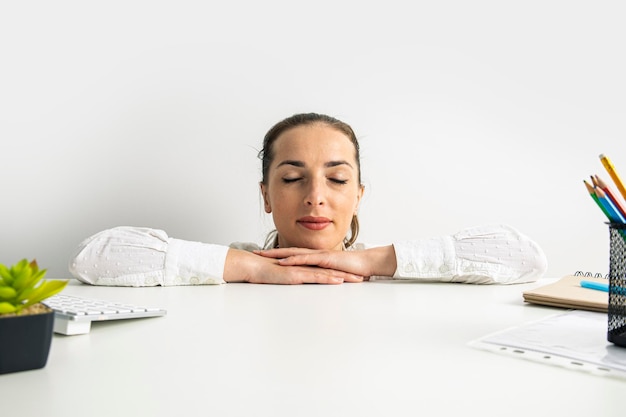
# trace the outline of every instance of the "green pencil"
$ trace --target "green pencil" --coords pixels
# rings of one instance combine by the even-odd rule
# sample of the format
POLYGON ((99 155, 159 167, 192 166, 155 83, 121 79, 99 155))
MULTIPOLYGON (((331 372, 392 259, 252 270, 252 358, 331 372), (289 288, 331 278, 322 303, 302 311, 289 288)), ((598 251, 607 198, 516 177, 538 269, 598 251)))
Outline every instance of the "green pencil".
POLYGON ((586 180, 583 180, 584 183, 590 195, 598 206, 603 212, 607 218, 611 221, 610 215, 603 205, 600 202, 596 194, 593 186, 589 184, 586 180))

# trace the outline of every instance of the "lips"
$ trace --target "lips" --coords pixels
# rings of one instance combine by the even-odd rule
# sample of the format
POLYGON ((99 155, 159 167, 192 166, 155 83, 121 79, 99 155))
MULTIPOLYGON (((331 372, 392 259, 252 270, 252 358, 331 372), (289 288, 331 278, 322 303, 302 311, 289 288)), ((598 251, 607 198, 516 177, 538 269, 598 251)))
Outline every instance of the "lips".
POLYGON ((331 224, 332 222, 330 219, 323 217, 306 216, 301 218, 297 220, 297 223, 306 228, 310 230, 322 230, 331 224))

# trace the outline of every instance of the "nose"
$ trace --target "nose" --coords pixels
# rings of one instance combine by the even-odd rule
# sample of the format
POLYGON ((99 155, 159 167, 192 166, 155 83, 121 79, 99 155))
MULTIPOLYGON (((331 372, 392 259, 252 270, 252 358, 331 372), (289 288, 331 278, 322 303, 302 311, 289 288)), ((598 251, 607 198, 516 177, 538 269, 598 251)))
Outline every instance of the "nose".
POLYGON ((324 187, 323 182, 319 180, 315 180, 310 182, 305 198, 305 204, 308 206, 319 206, 325 204, 324 187))

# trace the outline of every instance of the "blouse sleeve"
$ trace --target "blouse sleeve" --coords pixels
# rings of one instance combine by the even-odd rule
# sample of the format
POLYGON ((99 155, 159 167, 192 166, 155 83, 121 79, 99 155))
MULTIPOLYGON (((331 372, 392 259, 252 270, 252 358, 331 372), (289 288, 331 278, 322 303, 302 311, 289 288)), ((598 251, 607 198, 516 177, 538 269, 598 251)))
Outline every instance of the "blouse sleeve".
POLYGON ((168 237, 164 231, 155 229, 134 227, 118 227, 100 232, 83 241, 69 261, 69 270, 72 275, 82 282, 95 285, 118 286, 159 286, 217 284, 224 283, 223 274, 226 256, 229 248, 225 246, 187 241, 168 237))
POLYGON ((504 225, 488 225, 466 229, 451 236, 443 236, 429 239, 394 243, 397 261, 397 268, 394 279, 418 279, 428 281, 456 282, 482 284, 509 284, 535 281, 543 275, 547 268, 547 261, 544 253, 538 244, 512 227, 504 225))

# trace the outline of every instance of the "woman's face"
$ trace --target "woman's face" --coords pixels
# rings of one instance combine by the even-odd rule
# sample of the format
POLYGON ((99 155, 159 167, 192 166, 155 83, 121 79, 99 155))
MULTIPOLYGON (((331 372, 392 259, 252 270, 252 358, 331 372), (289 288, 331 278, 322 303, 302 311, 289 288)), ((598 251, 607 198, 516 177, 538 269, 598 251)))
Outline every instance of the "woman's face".
POLYGON ((341 249, 363 194, 363 188, 360 183, 354 145, 345 134, 323 123, 316 123, 292 128, 284 132, 274 141, 273 148, 274 158, 269 169, 266 184, 261 184, 261 189, 264 200, 265 211, 272 214, 278 234, 278 243, 280 247, 296 247, 316 249, 341 249))

